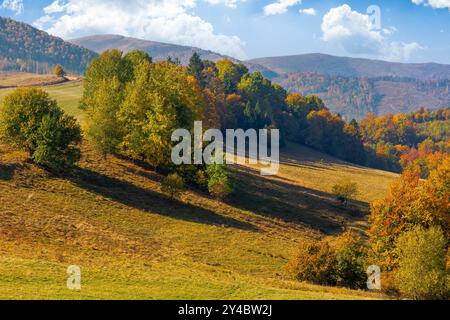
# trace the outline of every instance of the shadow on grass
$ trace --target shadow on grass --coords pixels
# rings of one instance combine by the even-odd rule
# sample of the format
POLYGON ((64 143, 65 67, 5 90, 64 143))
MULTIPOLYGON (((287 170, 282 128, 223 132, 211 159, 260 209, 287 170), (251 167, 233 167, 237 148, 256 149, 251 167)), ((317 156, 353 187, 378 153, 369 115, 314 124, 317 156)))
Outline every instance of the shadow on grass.
POLYGON ((279 219, 289 222, 306 226, 306 227, 318 230, 326 234, 336 234, 342 232, 346 224, 356 221, 364 220, 367 203, 354 201, 349 207, 344 207, 337 202, 332 194, 294 185, 284 181, 280 181, 263 177, 259 175, 259 171, 254 171, 237 167, 234 173, 237 183, 237 193, 240 196, 235 196, 229 199, 229 204, 240 208, 246 210, 252 211, 263 216, 279 219))
POLYGON ((156 192, 139 187, 127 181, 121 180, 90 170, 77 167, 69 178, 73 183, 87 191, 94 193, 122 204, 126 206, 172 218, 192 222, 218 226, 225 226, 244 230, 257 231, 256 227, 250 224, 236 220, 232 218, 219 215, 212 211, 176 200, 171 200, 156 192))
POLYGON ((14 175, 15 169, 16 171, 17 166, 13 164, 0 164, 0 180, 2 180, 7 181, 12 179, 14 175))

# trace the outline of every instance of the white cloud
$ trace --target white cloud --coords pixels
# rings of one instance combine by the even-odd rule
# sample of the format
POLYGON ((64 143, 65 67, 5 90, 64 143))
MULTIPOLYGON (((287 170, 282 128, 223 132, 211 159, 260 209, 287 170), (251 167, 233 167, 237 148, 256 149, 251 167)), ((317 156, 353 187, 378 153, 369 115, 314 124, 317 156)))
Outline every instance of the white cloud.
MULTIPOLYGON (((198 0, 56 0, 44 10, 44 15, 34 22, 35 26, 48 32, 66 39, 95 34, 117 34, 151 40, 193 46, 214 51, 243 59, 245 55, 243 48, 244 44, 239 37, 217 34, 214 30, 213 25, 192 13, 192 9, 196 7, 198 0)), ((229 4, 237 1, 229 0, 224 0, 229 4)))
POLYGON ((287 12, 289 7, 302 3, 302 0, 277 0, 277 2, 272 3, 264 7, 264 13, 266 16, 270 15, 274 15, 286 13, 287 12))
POLYGON ((14 11, 17 15, 22 13, 24 8, 23 0, 4 0, 1 6, 1 8, 3 8, 9 10, 14 11))
POLYGON ((352 10, 350 6, 346 4, 339 7, 333 8, 326 14, 324 15, 321 27, 323 32, 323 40, 327 42, 339 45, 349 53, 353 54, 366 55, 379 58, 396 61, 407 61, 415 51, 422 48, 417 42, 407 43, 392 41, 388 38, 390 32, 394 32, 395 28, 380 30, 375 30, 369 16, 352 10))
POLYGON ((441 9, 446 8, 450 10, 450 0, 412 0, 412 1, 414 4, 419 5, 423 4, 427 6, 430 6, 435 9, 441 9))
POLYGON ((317 15, 317 11, 313 8, 308 8, 306 9, 301 9, 298 11, 302 14, 313 16, 316 16, 317 15))
POLYGON ((64 4, 60 1, 62 0, 56 0, 48 6, 44 8, 44 13, 47 15, 55 14, 56 13, 60 13, 64 11, 68 6, 68 4, 64 4))
POLYGON ((236 8, 238 3, 240 2, 244 2, 247 0, 206 0, 209 4, 214 5, 222 4, 228 7, 232 8, 236 8))

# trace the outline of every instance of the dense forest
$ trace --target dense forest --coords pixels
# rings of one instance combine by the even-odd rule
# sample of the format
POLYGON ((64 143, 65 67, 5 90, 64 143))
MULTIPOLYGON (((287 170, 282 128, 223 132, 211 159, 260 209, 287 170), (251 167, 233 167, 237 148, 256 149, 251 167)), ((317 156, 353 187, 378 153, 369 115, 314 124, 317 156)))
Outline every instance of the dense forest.
POLYGON ((280 84, 290 92, 297 92, 303 95, 315 94, 321 97, 330 109, 334 112, 339 113, 347 119, 361 119, 369 113, 382 115, 390 113, 405 113, 417 110, 417 106, 427 106, 431 108, 444 107, 450 105, 450 97, 449 92, 450 80, 421 80, 410 78, 404 78, 388 76, 371 78, 359 77, 350 77, 322 74, 311 72, 303 72, 301 73, 288 73, 271 79, 275 82, 280 84))
POLYGON ((59 38, 51 36, 47 33, 34 28, 29 25, 12 20, 0 17, 0 70, 9 71, 19 71, 37 73, 50 73, 57 64, 61 64, 65 70, 79 74, 83 74, 91 60, 97 56, 97 54, 84 48, 66 42, 59 38))
POLYGON ((430 170, 436 167, 438 163, 450 153, 450 108, 445 108, 432 111, 422 108, 418 111, 406 114, 387 115, 378 117, 372 114, 368 115, 361 123, 361 129, 362 139, 368 151, 368 165, 374 167, 398 172, 408 168, 413 168, 423 177, 427 177, 430 170))

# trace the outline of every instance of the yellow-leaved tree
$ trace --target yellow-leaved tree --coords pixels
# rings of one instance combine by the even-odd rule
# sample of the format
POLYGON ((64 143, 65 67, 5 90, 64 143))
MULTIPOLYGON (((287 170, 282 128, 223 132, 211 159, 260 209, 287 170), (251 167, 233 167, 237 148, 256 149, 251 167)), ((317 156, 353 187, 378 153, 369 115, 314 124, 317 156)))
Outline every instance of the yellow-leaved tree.
POLYGON ((120 122, 125 129, 123 141, 123 148, 133 156, 141 159, 156 167, 164 167, 171 164, 171 151, 174 143, 170 140, 172 133, 177 129, 183 129, 192 130, 195 120, 201 120, 203 105, 201 90, 196 79, 192 76, 187 75, 183 67, 167 62, 154 63, 142 62, 135 70, 135 78, 126 86, 125 97, 118 114, 120 122))
POLYGON ((389 192, 385 197, 374 202, 371 207, 370 228, 371 260, 387 271, 391 271, 398 267, 398 256, 395 243, 399 236, 419 226, 426 228, 439 225, 448 239, 450 232, 450 157, 447 157, 430 175, 429 179, 421 180, 417 172, 407 171, 393 184, 389 192))

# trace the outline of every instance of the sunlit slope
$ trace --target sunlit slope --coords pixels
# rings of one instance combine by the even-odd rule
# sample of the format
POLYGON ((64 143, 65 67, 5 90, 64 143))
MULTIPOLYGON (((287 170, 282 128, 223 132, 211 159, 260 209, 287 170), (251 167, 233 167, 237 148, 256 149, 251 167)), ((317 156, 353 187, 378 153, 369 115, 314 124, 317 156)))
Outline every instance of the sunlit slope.
MULTIPOLYGON (((369 203, 385 194, 390 184, 398 175, 393 173, 369 168, 348 163, 337 159, 333 157, 293 143, 289 143, 281 151, 280 164, 280 168, 277 176, 273 177, 272 180, 284 181, 290 184, 319 191, 326 193, 330 193, 334 185, 345 180, 350 180, 358 184, 358 194, 355 199, 362 202, 369 203)), ((257 166, 249 166, 256 170, 261 167, 257 166)))
MULTIPOLYGON (((204 194, 190 190, 180 200, 170 201, 160 191, 160 176, 153 172, 126 159, 110 158, 106 161, 92 153, 88 146, 84 146, 84 157, 79 167, 69 177, 54 177, 29 164, 24 164, 24 155, 1 146, 0 154, 0 298, 53 298, 178 299, 184 298, 201 299, 333 299, 378 298, 367 293, 301 284, 289 279, 282 269, 303 238, 342 232, 346 226, 364 229, 366 217, 363 212, 364 203, 343 208, 326 192, 329 182, 346 173, 366 177, 366 190, 385 189, 390 175, 342 164, 333 164, 322 169, 300 157, 290 163, 283 164, 279 178, 264 178, 248 167, 235 168, 233 172, 237 180, 238 194, 224 203, 217 201, 204 194), (66 289, 66 270, 69 265, 79 265, 82 269, 82 291, 77 293, 66 289)), ((304 156, 314 157, 315 153, 311 152, 304 156)))
MULTIPOLYGON (((79 102, 81 98, 82 94, 82 81, 72 81, 61 84, 41 87, 46 91, 47 91, 52 98, 56 99, 59 105, 69 114, 76 117, 82 122, 82 112, 79 108, 79 102)), ((5 89, 0 89, 0 104, 6 95, 14 90, 14 88, 9 88, 5 89)))

